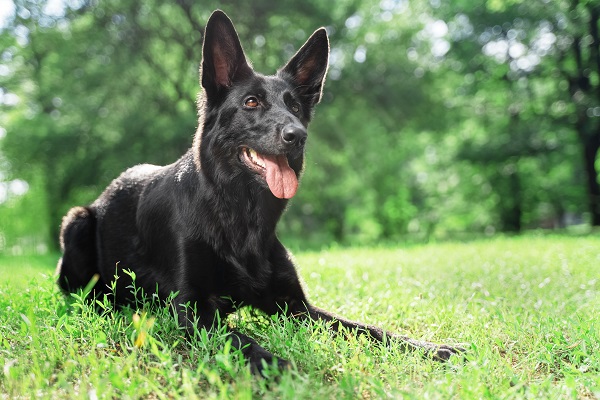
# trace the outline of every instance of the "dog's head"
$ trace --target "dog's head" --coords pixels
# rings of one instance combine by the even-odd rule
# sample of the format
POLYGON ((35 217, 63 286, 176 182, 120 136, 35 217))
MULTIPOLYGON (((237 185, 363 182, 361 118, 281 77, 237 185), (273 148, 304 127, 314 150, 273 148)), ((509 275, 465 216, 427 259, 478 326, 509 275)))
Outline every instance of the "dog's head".
POLYGON ((205 30, 200 78, 204 91, 199 102, 200 126, 197 133, 194 148, 197 163, 205 175, 216 184, 225 184, 232 180, 241 180, 266 186, 275 197, 289 200, 296 192, 303 165, 304 148, 307 137, 307 128, 314 107, 320 100, 328 64, 329 42, 324 28, 317 30, 291 59, 273 76, 265 76, 255 72, 247 61, 235 29, 230 19, 221 11, 216 11, 211 15, 205 30))

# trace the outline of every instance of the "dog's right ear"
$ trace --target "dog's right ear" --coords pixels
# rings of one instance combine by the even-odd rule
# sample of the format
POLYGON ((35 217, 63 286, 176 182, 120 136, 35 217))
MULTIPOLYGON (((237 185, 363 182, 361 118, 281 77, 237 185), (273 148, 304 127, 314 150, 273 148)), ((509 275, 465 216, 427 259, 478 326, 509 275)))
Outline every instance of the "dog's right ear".
POLYGON ((218 94, 222 90, 231 86, 234 82, 245 79, 251 75, 253 71, 246 60, 238 35, 231 21, 223 11, 217 10, 212 13, 207 23, 204 36, 203 49, 203 57, 201 67, 201 83, 208 97, 218 94))

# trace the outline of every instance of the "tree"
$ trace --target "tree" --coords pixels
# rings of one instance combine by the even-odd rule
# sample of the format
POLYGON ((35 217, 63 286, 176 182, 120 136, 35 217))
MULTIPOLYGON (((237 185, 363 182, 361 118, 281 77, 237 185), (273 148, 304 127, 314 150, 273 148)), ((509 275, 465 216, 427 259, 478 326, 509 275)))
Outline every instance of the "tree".
POLYGON ((561 38, 565 45, 557 49, 558 63, 557 67, 564 79, 568 80, 568 91, 571 101, 575 108, 574 126, 582 147, 583 162, 586 178, 589 211, 591 216, 591 225, 600 227, 600 186, 598 182, 599 171, 596 162, 600 145, 600 36, 599 32, 600 20, 600 4, 594 1, 587 1, 571 0, 567 9, 565 4, 552 24, 559 29, 566 21, 567 25, 561 38))
MULTIPOLYGON (((486 167, 488 179, 498 196, 497 207, 502 230, 519 231, 523 226, 525 215, 531 215, 531 209, 550 203, 558 219, 567 210, 578 211, 578 203, 585 184, 577 175, 583 168, 572 168, 579 162, 575 154, 579 129, 572 119, 576 113, 572 103, 576 98, 569 96, 564 67, 576 52, 569 55, 575 42, 571 27, 582 18, 582 12, 569 14, 567 2, 496 1, 482 5, 465 2, 432 10, 434 14, 448 21, 452 46, 446 61, 453 64, 455 72, 466 77, 458 89, 461 96, 453 102, 464 120, 479 120, 481 133, 466 138, 458 156, 486 167), (546 176, 562 176, 551 184, 545 180, 546 176), (530 168, 531 163, 538 165, 538 169, 530 168)), ((597 175, 587 167, 588 181, 597 181, 597 175)), ((592 205, 593 195, 589 199, 592 224, 595 219, 592 205)), ((580 146, 588 150, 589 146, 580 140, 580 146)))
POLYGON ((569 212, 581 213, 586 186, 593 223, 598 186, 594 161, 597 157, 600 120, 597 35, 597 7, 594 2, 498 0, 481 5, 465 0, 450 3, 342 0, 333 7, 324 1, 199 1, 183 0, 167 3, 150 0, 56 2, 17 0, 15 15, 0 32, 0 87, 4 96, 0 125, 7 130, 0 149, 8 162, 3 163, 4 175, 28 181, 38 204, 36 214, 20 213, 33 226, 48 226, 46 236, 55 242, 61 216, 73 205, 89 203, 123 169, 141 162, 167 164, 177 159, 191 144, 197 122, 195 100, 199 91, 198 74, 203 25, 213 8, 221 7, 233 17, 246 52, 259 71, 274 73, 316 27, 327 26, 331 41, 331 64, 323 98, 309 133, 307 167, 301 189, 281 226, 281 234, 305 238, 308 230, 315 242, 392 240, 415 234, 425 237, 468 231, 517 231, 569 212))

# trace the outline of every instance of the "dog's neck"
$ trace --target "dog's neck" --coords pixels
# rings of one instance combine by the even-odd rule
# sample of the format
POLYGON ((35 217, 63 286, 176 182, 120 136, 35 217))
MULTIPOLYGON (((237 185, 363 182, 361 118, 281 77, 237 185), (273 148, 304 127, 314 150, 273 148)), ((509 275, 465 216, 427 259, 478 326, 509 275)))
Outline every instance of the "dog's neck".
POLYGON ((221 234, 219 238, 212 238, 221 242, 217 248, 227 249, 238 259, 253 257, 266 258, 275 239, 275 232, 277 223, 285 208, 287 201, 275 198, 268 190, 253 188, 248 188, 247 182, 232 182, 229 188, 219 187, 213 188, 218 200, 206 205, 218 220, 216 221, 220 228, 221 234), (243 190, 249 191, 248 195, 238 196, 243 190))
POLYGON ((178 167, 181 172, 180 176, 184 179, 203 183, 187 186, 202 189, 185 197, 195 203, 186 205, 189 209, 202 210, 204 222, 209 221, 215 229, 203 230, 201 224, 197 224, 192 218, 189 222, 192 226, 196 226, 198 230, 192 227, 193 236, 215 248, 224 249, 233 256, 238 259, 250 257, 266 257, 275 238, 276 224, 286 208, 287 200, 275 198, 269 190, 255 183, 251 184, 241 176, 225 182, 217 180, 213 177, 207 176, 207 169, 203 169, 198 158, 200 151, 195 148, 189 151, 180 161, 182 165, 178 167))

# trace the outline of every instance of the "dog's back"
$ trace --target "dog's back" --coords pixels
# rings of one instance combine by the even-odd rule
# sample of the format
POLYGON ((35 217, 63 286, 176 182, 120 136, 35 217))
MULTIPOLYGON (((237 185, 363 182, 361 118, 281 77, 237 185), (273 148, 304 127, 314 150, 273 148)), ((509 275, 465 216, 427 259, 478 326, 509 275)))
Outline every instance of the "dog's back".
POLYGON ((115 275, 117 264, 129 264, 134 253, 138 234, 136 221, 139 200, 149 183, 159 178, 164 167, 144 164, 133 167, 124 172, 110 184, 97 200, 88 207, 74 207, 63 219, 61 230, 61 244, 63 256, 59 263, 59 284, 64 291, 73 291, 85 287, 95 275, 98 281, 93 289, 99 293, 107 293, 111 282, 115 275), (107 260, 114 259, 115 254, 119 255, 117 261, 110 266, 105 264, 107 260))

